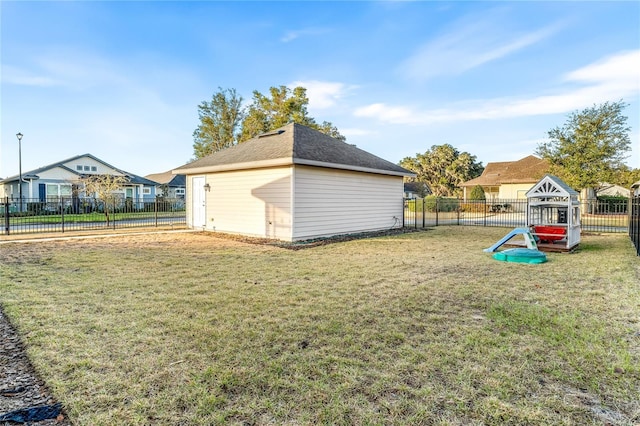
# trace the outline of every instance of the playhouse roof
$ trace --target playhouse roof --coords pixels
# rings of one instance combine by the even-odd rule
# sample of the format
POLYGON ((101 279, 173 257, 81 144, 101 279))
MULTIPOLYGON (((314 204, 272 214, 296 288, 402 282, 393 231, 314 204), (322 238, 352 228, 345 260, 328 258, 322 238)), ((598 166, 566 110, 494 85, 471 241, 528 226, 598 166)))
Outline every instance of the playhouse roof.
POLYGON ((413 172, 358 148, 353 145, 340 141, 316 130, 296 123, 291 123, 278 129, 258 136, 247 141, 197 160, 173 170, 174 174, 191 174, 250 169, 290 165, 305 165, 391 175, 402 176, 416 176, 413 172))
POLYGON ((547 173, 543 178, 534 185, 526 194, 527 198, 540 197, 573 197, 575 198, 580 194, 573 189, 558 177, 547 173))

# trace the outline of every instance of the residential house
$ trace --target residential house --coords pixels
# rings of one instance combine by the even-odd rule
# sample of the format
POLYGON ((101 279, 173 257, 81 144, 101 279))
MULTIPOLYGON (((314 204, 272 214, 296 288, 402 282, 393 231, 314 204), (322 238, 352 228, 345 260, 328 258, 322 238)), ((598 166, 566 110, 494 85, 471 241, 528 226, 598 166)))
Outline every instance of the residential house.
POLYGON ((184 199, 185 197, 186 183, 185 174, 179 174, 175 175, 170 171, 162 173, 150 174, 144 177, 160 184, 156 189, 156 195, 172 199, 184 199))
POLYGON ((549 166, 546 160, 531 155, 519 160, 507 162, 488 162, 481 176, 465 182, 459 185, 463 190, 463 199, 467 200, 473 188, 479 185, 484 189, 486 200, 500 199, 507 200, 526 199, 526 193, 547 173, 549 166))
MULTIPOLYGON (((22 173, 22 195, 24 204, 43 202, 61 197, 76 197, 84 195, 81 178, 92 175, 105 175, 126 176, 126 182, 119 192, 123 198, 138 202, 151 201, 155 199, 155 188, 157 183, 150 180, 119 169, 90 154, 79 155, 32 170, 22 173)), ((12 201, 19 201, 20 188, 19 183, 19 174, 0 180, 0 185, 5 196, 12 201)))
POLYGON ((278 129, 175 169, 173 174, 186 174, 187 200, 187 224, 192 228, 293 241, 343 234, 389 229, 402 226, 403 204, 403 177, 415 177, 415 174, 397 165, 303 125, 292 123, 278 129))
POLYGON ((421 198, 426 196, 430 194, 430 190, 428 186, 421 182, 404 182, 404 198, 421 198))
POLYGON ((624 197, 629 198, 631 195, 631 191, 623 186, 618 185, 611 183, 600 183, 600 186, 595 194, 593 194, 597 196, 591 196, 586 199, 590 199, 604 196, 611 197, 624 197))

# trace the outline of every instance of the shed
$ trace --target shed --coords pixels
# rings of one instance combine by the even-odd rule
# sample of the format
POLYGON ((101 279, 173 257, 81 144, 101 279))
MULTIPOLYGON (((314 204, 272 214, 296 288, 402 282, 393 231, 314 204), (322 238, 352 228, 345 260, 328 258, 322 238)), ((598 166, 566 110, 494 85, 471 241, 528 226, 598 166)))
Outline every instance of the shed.
POLYGON ((558 177, 547 174, 527 192, 528 206, 527 225, 531 228, 533 234, 541 241, 539 245, 541 249, 565 251, 571 250, 579 244, 581 231, 580 224, 580 203, 578 199, 579 193, 571 188, 558 177))
POLYGON ((403 178, 416 175, 397 165, 303 125, 291 123, 283 127, 177 168, 172 173, 186 175, 187 223, 191 228, 292 241, 402 227, 403 209, 403 178))

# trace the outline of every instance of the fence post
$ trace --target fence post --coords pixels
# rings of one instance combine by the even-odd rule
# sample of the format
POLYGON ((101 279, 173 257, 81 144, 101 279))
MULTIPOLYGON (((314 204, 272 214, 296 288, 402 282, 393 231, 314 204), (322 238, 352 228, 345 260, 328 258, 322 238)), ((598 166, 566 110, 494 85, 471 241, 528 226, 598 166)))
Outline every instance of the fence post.
POLYGON ((483 226, 486 227, 487 225, 487 204, 486 197, 485 197, 483 205, 483 226))
POLYGON ((458 197, 456 200, 457 205, 456 203, 457 221, 457 225, 460 225, 460 217, 461 215, 460 200, 458 197))
POLYGON ((154 209, 155 223, 155 227, 158 227, 158 198, 156 197, 154 201, 154 209))
POLYGON ((4 216, 5 230, 5 234, 8 235, 10 234, 10 226, 9 205, 9 201, 8 197, 4 197, 4 216))
POLYGON ((405 226, 405 218, 406 212, 405 214, 406 208, 405 210, 406 203, 406 199, 403 198, 402 203, 402 228, 406 227, 405 226))
POLYGON ((64 209, 65 211, 64 204, 64 197, 61 196, 60 198, 61 212, 61 232, 64 233, 64 227, 65 223, 64 220, 64 209))
POLYGON ((425 228, 426 207, 426 199, 424 196, 422 199, 422 228, 425 228))
POLYGON ((435 226, 438 226, 439 224, 439 197, 436 196, 435 201, 435 212, 436 216, 435 221, 435 226))

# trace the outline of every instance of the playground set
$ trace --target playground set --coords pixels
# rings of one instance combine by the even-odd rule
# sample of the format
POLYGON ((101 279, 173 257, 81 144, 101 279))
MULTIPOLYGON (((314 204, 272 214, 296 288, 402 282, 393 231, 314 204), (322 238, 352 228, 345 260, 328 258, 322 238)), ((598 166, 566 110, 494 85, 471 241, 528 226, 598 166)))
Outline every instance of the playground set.
POLYGON ((494 252, 493 258, 501 261, 527 263, 545 263, 547 259, 543 251, 560 252, 566 252, 574 250, 580 242, 580 205, 578 199, 578 193, 567 185, 559 177, 547 174, 527 192, 528 203, 527 220, 527 228, 515 228, 492 246, 483 251, 488 252, 494 252), (507 245, 518 247, 497 252, 502 245, 507 245), (518 235, 523 235, 523 241, 509 241, 518 235))

